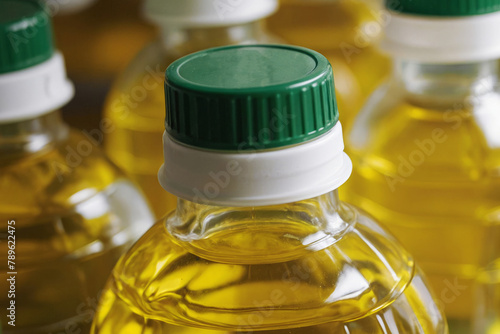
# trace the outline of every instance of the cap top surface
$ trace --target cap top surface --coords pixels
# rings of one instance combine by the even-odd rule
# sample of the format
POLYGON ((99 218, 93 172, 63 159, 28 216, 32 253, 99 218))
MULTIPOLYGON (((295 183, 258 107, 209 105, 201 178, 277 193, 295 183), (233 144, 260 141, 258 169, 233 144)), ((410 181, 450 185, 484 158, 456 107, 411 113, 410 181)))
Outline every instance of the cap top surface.
POLYGON ((334 92, 333 73, 330 65, 324 56, 314 51, 299 47, 280 45, 243 45, 218 48, 202 51, 177 60, 166 70, 166 130, 174 138, 183 143, 202 148, 229 150, 267 149, 296 144, 312 139, 326 132, 334 126, 338 120, 338 113, 334 92))
POLYGON ((257 47, 244 49, 232 48, 213 53, 206 53, 190 59, 178 67, 177 74, 193 85, 224 89, 241 89, 267 87, 276 85, 289 84, 303 78, 312 72, 317 66, 317 60, 308 54, 284 48, 268 48, 257 47), (242 49, 245 54, 242 58, 241 55, 242 49))

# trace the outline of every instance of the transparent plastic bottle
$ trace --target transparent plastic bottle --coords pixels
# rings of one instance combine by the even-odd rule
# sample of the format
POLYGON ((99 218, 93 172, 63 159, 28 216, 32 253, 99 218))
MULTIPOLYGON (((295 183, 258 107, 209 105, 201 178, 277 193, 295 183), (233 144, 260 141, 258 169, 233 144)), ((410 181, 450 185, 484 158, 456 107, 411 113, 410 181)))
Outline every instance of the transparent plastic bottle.
MULTIPOLYGON (((403 16, 394 11, 382 45, 394 55, 394 71, 391 79, 377 90, 357 118, 347 138, 355 170, 344 191, 345 199, 370 213, 390 230, 414 256, 428 277, 445 310, 452 333, 485 333, 471 328, 471 321, 476 314, 485 312, 498 318, 500 309, 492 302, 487 306, 480 290, 487 289, 485 281, 477 284, 479 277, 490 277, 498 268, 486 275, 478 275, 500 256, 499 241, 500 178, 498 173, 500 169, 500 96, 498 92, 498 62, 494 59, 500 56, 499 39, 492 32, 500 28, 500 13, 496 12, 500 5, 499 1, 476 3, 470 6, 461 1, 444 1, 439 9, 434 2, 411 3, 405 0, 394 10, 404 10, 403 16)), ((490 291, 488 298, 494 298, 490 291)))
POLYGON ((116 261, 132 243, 153 224, 153 215, 139 190, 97 149, 98 133, 87 133, 70 129, 61 119, 58 109, 69 101, 73 94, 73 87, 67 79, 61 54, 53 49, 50 20, 45 9, 36 2, 21 0, 1 0, 0 5, 0 233, 1 270, 0 297, 2 328, 5 334, 38 334, 75 332, 88 333, 99 295, 116 261))
POLYGON ((371 0, 281 0, 279 11, 268 19, 268 26, 271 31, 290 43, 310 48, 322 53, 328 58, 334 68, 337 94, 339 106, 343 111, 341 115, 341 121, 345 129, 349 128, 353 118, 373 91, 386 77, 390 72, 390 64, 389 59, 378 51, 377 46, 386 19, 382 14, 377 1, 371 0))
POLYGON ((93 325, 93 334, 150 333, 278 333, 282 334, 315 333, 448 333, 446 323, 411 256, 389 235, 373 221, 339 200, 336 189, 348 179, 353 165, 343 150, 342 133, 334 94, 332 69, 326 58, 314 51, 294 46, 264 45, 260 46, 231 46, 198 52, 176 61, 166 70, 166 131, 163 138, 165 161, 159 172, 159 181, 166 190, 179 197, 177 209, 152 227, 117 264, 104 292, 93 325))
POLYGON ((162 189, 157 180, 157 172, 163 161, 161 142, 161 137, 164 130, 163 122, 164 118, 164 71, 172 61, 190 53, 211 47, 233 44, 264 43, 272 40, 263 27, 262 19, 274 12, 277 6, 277 0, 243 0, 234 2, 218 1, 194 0, 185 1, 171 0, 146 0, 144 12, 147 18, 160 26, 161 33, 158 39, 140 52, 127 69, 117 80, 108 96, 103 116, 113 121, 115 130, 107 136, 105 145, 106 151, 112 160, 136 180, 147 196, 158 218, 175 208, 176 198, 162 189))

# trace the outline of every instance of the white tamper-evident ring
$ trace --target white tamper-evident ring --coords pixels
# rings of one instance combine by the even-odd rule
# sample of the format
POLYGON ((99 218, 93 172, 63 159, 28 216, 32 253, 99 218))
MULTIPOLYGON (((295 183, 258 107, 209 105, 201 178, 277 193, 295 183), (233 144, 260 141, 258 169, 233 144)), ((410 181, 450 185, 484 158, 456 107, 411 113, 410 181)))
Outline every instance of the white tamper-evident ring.
POLYGON ((325 194, 341 186, 350 176, 353 164, 345 153, 340 122, 339 121, 331 131, 306 143, 274 150, 250 152, 226 152, 211 150, 204 150, 177 143, 165 132, 163 138, 165 162, 158 173, 159 181, 163 188, 174 195, 187 200, 210 205, 243 207, 273 205, 299 201, 325 194))
POLYGON ((482 61, 500 58, 500 12, 487 14, 461 17, 427 17, 398 13, 390 11, 391 16, 385 31, 385 35, 381 48, 395 58, 409 60, 413 60, 428 63, 441 63, 446 64, 482 61))
POLYGON ((180 26, 195 27, 224 26, 228 25, 241 24, 262 19, 269 16, 277 10, 278 6, 278 0, 146 0, 143 9, 143 14, 146 19, 154 23, 165 26, 180 26))
POLYGON ((0 123, 9 123, 37 117, 57 109, 61 107, 69 101, 74 96, 74 91, 72 83, 67 79, 66 74, 63 57, 58 51, 51 58, 44 62, 28 68, 4 74, 0 74, 0 123))

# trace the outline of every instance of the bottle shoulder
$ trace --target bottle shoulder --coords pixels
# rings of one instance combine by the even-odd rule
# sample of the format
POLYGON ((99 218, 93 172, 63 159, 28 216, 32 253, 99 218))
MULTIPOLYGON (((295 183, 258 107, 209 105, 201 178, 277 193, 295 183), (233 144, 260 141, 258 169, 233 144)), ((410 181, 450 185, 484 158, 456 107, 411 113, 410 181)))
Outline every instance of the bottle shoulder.
POLYGON ((500 126, 500 94, 493 92, 479 96, 466 98, 458 102, 437 105, 424 99, 416 99, 403 91, 395 81, 381 86, 372 96, 356 118, 346 137, 350 155, 358 166, 371 165, 374 169, 397 170, 401 160, 415 160, 418 166, 412 177, 432 180, 437 178, 463 181, 478 179, 478 174, 482 177, 497 174, 500 167, 500 134, 497 130, 500 126))
POLYGON ((114 252, 134 240, 146 230, 153 222, 153 215, 141 192, 103 155, 92 139, 73 129, 67 138, 43 152, 20 159, 10 164, 0 166, 0 219, 16 221, 16 232, 18 248, 17 255, 19 260, 25 268, 35 268, 41 263, 47 263, 68 255, 75 259, 89 257, 101 252, 114 252))
POLYGON ((221 256, 214 258, 214 253, 200 252, 196 242, 186 242, 170 234, 165 220, 156 223, 119 262, 113 274, 120 297, 130 303, 147 317, 160 318, 167 322, 179 322, 178 316, 186 309, 197 315, 193 318, 181 320, 196 326, 213 322, 210 310, 218 314, 219 323, 223 322, 225 326, 238 325, 237 315, 252 307, 253 300, 265 300, 275 295, 274 313, 266 320, 267 326, 278 328, 288 324, 295 317, 283 316, 291 310, 302 309, 295 319, 296 325, 312 325, 306 322, 315 319, 318 323, 336 321, 348 321, 363 317, 390 304, 402 294, 411 282, 414 274, 414 261, 399 244, 379 226, 366 216, 356 213, 356 220, 341 236, 319 231, 305 231, 289 220, 286 227, 278 221, 255 223, 255 230, 248 225, 236 222, 226 231, 219 231, 202 241, 207 249, 206 239, 210 239, 212 251, 220 250, 221 256), (307 237, 319 239, 305 247, 301 247, 307 237), (237 244, 253 243, 255 251, 248 247, 237 248, 237 244), (264 249, 269 253, 267 257, 262 256, 264 249))
MULTIPOLYGON (((106 190, 120 182, 129 183, 120 170, 107 159, 100 149, 96 137, 92 137, 90 133, 86 133, 71 129, 67 137, 41 152, 30 154, 9 163, 0 166, 1 204, 1 214, 19 217, 35 217, 43 213, 45 215, 66 210, 72 210, 77 206, 95 196, 102 196, 106 190)), ((130 188, 136 188, 131 183, 130 188)))

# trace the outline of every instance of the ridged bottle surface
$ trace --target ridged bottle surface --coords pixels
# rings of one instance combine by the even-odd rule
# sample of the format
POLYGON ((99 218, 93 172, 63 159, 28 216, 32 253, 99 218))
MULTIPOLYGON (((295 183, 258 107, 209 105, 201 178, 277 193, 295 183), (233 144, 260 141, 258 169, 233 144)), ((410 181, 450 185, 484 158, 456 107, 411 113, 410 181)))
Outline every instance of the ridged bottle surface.
POLYGON ((360 215, 352 208, 338 202, 335 192, 309 200, 283 205, 252 208, 229 208, 205 206, 182 201, 176 212, 158 223, 120 260, 104 290, 92 330, 94 334, 119 333, 290 333, 447 333, 447 328, 442 316, 412 259, 393 238, 367 217, 360 215))

